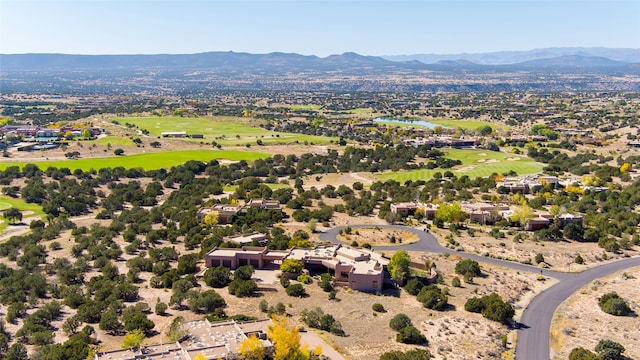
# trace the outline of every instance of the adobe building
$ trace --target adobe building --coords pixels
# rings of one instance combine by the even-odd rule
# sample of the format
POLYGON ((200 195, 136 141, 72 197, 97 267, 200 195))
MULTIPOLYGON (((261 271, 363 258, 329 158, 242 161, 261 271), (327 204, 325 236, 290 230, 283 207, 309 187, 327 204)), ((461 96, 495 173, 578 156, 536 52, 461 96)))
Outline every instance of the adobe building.
POLYGON ((223 321, 211 323, 207 319, 185 322, 182 327, 186 334, 180 341, 153 345, 143 346, 138 349, 122 349, 95 353, 94 360, 157 360, 161 359, 182 360, 192 360, 201 355, 208 359, 223 359, 228 360, 237 359, 240 354, 240 344, 252 336, 260 339, 267 355, 272 354, 274 348, 273 344, 267 337, 267 329, 272 320, 261 320, 245 322, 223 321))
POLYGON ((367 292, 378 292, 382 291, 385 278, 384 273, 389 260, 378 253, 365 249, 356 249, 340 245, 320 245, 310 249, 296 248, 290 250, 280 251, 270 250, 264 247, 255 247, 245 246, 241 248, 215 248, 205 256, 205 263, 208 268, 222 266, 232 269, 245 265, 251 265, 257 269, 268 269, 277 270, 285 259, 296 259, 301 261, 306 269, 319 272, 327 272, 333 275, 338 286, 346 286, 352 289, 367 292))

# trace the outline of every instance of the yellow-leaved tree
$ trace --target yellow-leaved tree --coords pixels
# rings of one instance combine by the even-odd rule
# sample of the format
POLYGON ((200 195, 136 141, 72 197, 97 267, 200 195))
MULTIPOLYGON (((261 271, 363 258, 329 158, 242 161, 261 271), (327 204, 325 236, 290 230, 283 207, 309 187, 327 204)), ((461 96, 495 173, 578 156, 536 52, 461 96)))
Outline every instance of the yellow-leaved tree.
POLYGON ((530 220, 534 218, 535 215, 533 210, 530 206, 526 205, 522 205, 515 208, 510 218, 511 222, 516 222, 520 224, 522 228, 526 228, 528 225, 530 220))
POLYGON ((131 348, 136 349, 140 347, 145 338, 145 335, 143 331, 139 329, 135 329, 125 335, 123 341, 122 348, 126 349, 131 348))
POLYGON ((261 340, 254 335, 253 335, 244 340, 240 345, 240 360, 263 360, 265 357, 265 349, 261 340))
POLYGON ((198 353, 198 355, 197 353, 193 359, 194 360, 208 360, 208 359, 205 355, 198 353))
POLYGON ((272 317, 273 324, 269 326, 267 334, 274 344, 274 360, 308 360, 308 353, 303 352, 301 348, 300 337, 298 330, 289 325, 286 315, 281 316, 276 316, 272 317))
POLYGON ((215 211, 210 211, 210 212, 206 214, 203 221, 208 226, 213 226, 218 224, 219 218, 219 212, 215 211))
POLYGON ((628 163, 624 163, 620 168, 620 173, 624 173, 628 172, 631 168, 631 165, 628 163))

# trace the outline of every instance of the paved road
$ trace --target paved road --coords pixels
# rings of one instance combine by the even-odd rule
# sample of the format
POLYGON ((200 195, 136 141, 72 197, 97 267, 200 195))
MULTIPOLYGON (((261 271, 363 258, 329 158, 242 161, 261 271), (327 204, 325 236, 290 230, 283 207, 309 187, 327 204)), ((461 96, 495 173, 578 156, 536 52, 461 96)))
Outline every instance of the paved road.
MULTIPOLYGON (((482 262, 527 272, 540 273, 546 276, 558 279, 558 283, 534 297, 521 316, 516 347, 516 360, 547 360, 551 359, 549 332, 553 315, 557 307, 571 295, 585 285, 597 279, 630 267, 640 266, 640 257, 624 259, 595 267, 580 273, 565 273, 548 270, 529 265, 486 257, 452 250, 441 246, 432 234, 418 229, 403 226, 391 225, 348 225, 353 229, 367 227, 393 228, 406 231, 415 234, 421 239, 417 242, 405 245, 374 247, 372 248, 379 251, 403 249, 409 251, 422 251, 436 253, 447 253, 482 262)), ((342 226, 328 230, 320 235, 320 240, 340 243, 337 239, 338 232, 348 226, 342 226)))
MULTIPOLYGON (((452 255, 458 255, 461 257, 495 265, 533 273, 542 273, 546 276, 555 278, 562 280, 572 275, 545 269, 541 270, 539 267, 503 260, 457 251, 443 247, 432 234, 419 229, 404 226, 394 225, 348 225, 351 229, 380 227, 381 228, 391 228, 409 232, 418 236, 420 240, 414 243, 404 245, 388 246, 374 246, 373 249, 379 251, 390 251, 402 249, 409 251, 422 251, 440 254, 448 253, 452 255)), ((328 230, 320 234, 319 239, 323 241, 329 241, 335 243, 341 243, 337 238, 339 231, 348 227, 346 226, 340 226, 328 230)))
POLYGON ((550 349, 550 336, 549 332, 553 315, 557 307, 565 300, 575 292, 592 281, 618 271, 631 267, 640 266, 640 257, 635 257, 609 263, 575 274, 569 274, 569 278, 558 283, 537 295, 530 303, 523 313, 520 320, 521 328, 518 334, 516 349, 516 359, 521 360, 549 360, 552 356, 550 349))

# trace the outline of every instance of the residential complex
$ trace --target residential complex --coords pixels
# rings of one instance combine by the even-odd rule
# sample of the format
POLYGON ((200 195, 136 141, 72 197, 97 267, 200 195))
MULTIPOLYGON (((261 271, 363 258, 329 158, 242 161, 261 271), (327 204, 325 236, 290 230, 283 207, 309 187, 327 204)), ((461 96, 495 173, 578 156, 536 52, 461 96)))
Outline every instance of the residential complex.
POLYGON ((317 246, 311 249, 294 248, 290 250, 270 250, 265 247, 255 247, 245 246, 241 248, 215 248, 205 256, 205 262, 207 267, 223 266, 232 269, 245 265, 250 265, 258 269, 271 269, 276 270, 285 259, 296 259, 301 261, 307 270, 314 272, 328 272, 334 276, 336 285, 341 286, 346 286, 352 289, 367 292, 381 292, 385 278, 385 269, 389 261, 380 254, 370 250, 353 248, 341 245, 331 244, 317 246))

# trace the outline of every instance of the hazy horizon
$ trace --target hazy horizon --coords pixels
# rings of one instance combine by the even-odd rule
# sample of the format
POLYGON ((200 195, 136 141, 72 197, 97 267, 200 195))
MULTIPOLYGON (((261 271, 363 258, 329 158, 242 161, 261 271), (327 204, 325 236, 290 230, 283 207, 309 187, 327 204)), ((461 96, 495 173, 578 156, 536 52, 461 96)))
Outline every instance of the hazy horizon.
POLYGON ((323 0, 298 1, 290 0, 235 1, 119 0, 0 0, 0 54, 48 53, 94 55, 165 54, 190 54, 214 51, 231 51, 263 54, 272 52, 295 53, 322 57, 349 52, 374 56, 480 53, 566 47, 640 48, 640 2, 634 1, 525 0, 499 1, 476 0, 424 1, 351 0, 347 1, 323 0))

